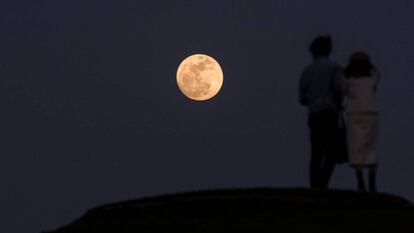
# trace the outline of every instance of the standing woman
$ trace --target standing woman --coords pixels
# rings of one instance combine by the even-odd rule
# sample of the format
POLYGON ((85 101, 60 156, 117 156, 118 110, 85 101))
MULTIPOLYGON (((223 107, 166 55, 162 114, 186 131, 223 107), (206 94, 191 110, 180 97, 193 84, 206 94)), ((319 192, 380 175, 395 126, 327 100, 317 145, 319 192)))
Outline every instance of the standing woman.
POLYGON ((378 111, 376 99, 376 93, 379 77, 376 69, 372 64, 369 55, 363 52, 355 52, 351 57, 348 65, 345 70, 346 82, 347 104, 346 110, 348 118, 348 128, 348 149, 351 166, 355 169, 357 178, 358 190, 362 191, 366 191, 366 187, 364 179, 364 171, 368 170, 368 183, 370 192, 377 192, 376 181, 377 160, 376 145, 377 143, 378 111))

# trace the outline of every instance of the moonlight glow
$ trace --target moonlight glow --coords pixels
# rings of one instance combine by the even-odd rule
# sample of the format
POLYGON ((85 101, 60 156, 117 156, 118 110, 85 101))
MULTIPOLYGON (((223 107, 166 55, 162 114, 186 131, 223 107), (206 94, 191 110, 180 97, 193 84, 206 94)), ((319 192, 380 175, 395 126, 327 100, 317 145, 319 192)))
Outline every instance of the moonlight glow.
POLYGON ((216 60, 209 56, 201 54, 195 54, 185 59, 180 65, 177 71, 177 81, 179 88, 183 93, 184 95, 193 100, 200 101, 204 101, 213 98, 220 90, 222 86, 223 82, 223 73, 221 68, 219 64, 216 60))

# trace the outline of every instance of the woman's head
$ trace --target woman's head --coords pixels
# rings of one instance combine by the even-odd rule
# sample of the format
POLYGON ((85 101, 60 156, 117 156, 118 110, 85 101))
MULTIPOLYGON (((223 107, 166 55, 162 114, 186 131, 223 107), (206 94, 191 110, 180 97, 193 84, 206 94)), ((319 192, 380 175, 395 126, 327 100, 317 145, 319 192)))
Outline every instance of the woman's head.
POLYGON ((361 51, 359 51, 352 54, 349 60, 349 63, 345 70, 345 73, 346 77, 353 77, 358 78, 366 76, 372 76, 372 73, 375 69, 371 62, 370 56, 366 53, 361 51))

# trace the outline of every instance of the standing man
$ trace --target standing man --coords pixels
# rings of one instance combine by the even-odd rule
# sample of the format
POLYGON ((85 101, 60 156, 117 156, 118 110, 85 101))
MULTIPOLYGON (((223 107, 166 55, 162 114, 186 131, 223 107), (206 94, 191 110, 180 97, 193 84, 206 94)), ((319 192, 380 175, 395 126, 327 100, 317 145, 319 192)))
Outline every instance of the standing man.
POLYGON ((310 51, 314 60, 310 65, 306 67, 301 76, 300 83, 300 103, 308 108, 308 123, 310 130, 311 151, 310 168, 310 184, 311 188, 327 188, 332 174, 338 159, 337 141, 339 132, 339 120, 343 108, 342 104, 343 100, 345 85, 343 77, 343 68, 337 63, 331 61, 329 57, 332 49, 332 41, 330 36, 319 36, 310 44, 310 51))

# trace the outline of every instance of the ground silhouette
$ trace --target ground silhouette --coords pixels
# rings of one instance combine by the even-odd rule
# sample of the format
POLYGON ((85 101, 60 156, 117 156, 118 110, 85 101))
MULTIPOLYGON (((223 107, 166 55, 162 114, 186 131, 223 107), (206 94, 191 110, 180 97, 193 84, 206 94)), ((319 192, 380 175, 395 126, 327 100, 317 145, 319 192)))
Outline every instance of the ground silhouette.
POLYGON ((97 232, 101 233, 178 232, 250 232, 255 233, 262 232, 295 233, 312 232, 325 233, 383 233, 414 232, 414 206, 403 198, 386 194, 373 194, 351 191, 331 190, 281 189, 261 188, 259 189, 238 189, 203 191, 185 193, 133 200, 101 206, 88 211, 85 215, 72 223, 49 233, 66 233, 79 232, 92 233, 97 232))

